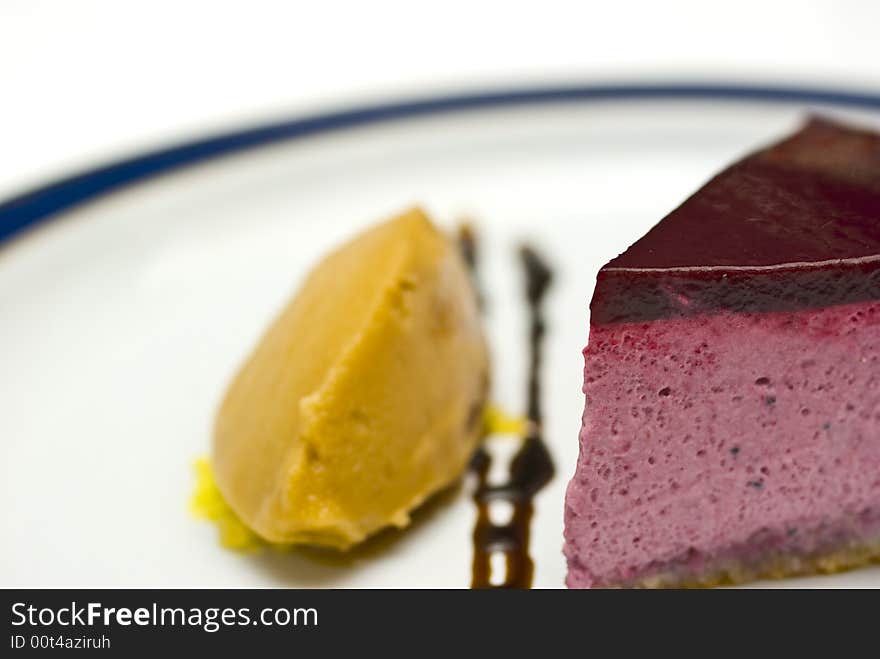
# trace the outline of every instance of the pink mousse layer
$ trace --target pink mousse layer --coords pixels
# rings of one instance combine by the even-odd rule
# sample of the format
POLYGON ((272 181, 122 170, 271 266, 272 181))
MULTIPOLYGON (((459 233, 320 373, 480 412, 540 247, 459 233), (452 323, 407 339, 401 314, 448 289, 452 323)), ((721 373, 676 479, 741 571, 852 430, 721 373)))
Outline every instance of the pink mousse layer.
POLYGON ((565 537, 569 587, 596 587, 625 584, 656 573, 698 571, 720 559, 758 560, 767 551, 812 554, 855 539, 880 536, 880 303, 873 302, 794 312, 745 314, 721 313, 690 318, 593 326, 585 356, 585 408, 576 472, 567 489, 565 537))

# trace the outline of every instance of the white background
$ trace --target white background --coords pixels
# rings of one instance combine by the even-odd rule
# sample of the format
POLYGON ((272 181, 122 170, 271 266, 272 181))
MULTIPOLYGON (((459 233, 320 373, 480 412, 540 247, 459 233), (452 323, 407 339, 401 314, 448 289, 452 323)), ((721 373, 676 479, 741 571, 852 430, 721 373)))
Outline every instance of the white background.
POLYGON ((399 0, 280 2, 211 2, 90 0, 0 0, 0 198, 83 166, 149 146, 245 123, 291 115, 355 100, 376 100, 393 95, 483 87, 488 84, 681 78, 827 83, 880 90, 880 3, 874 0, 736 1, 665 0, 661 2, 461 1, 423 2, 399 0))

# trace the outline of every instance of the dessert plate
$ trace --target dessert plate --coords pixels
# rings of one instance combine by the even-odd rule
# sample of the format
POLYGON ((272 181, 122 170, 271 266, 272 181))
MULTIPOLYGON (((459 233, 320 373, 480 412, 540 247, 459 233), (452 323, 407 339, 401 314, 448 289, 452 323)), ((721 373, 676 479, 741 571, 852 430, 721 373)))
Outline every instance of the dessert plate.
MULTIPOLYGON (((0 205, 0 387, 0 499, 4 543, 0 547, 0 586, 135 586, 466 587, 470 584, 474 511, 468 478, 418 511, 409 530, 384 533, 347 556, 310 550, 237 553, 221 548, 213 525, 191 517, 187 504, 194 485, 193 460, 208 452, 213 415, 233 372, 305 273, 329 248, 369 224, 417 203, 450 230, 466 217, 477 229, 488 333, 493 355, 493 399, 508 412, 521 412, 526 397, 527 313, 516 250, 525 241, 539 249, 557 274, 547 302, 548 329, 542 378, 546 437, 556 464, 556 477, 536 497, 531 544, 536 587, 562 587, 566 568, 561 552, 564 489, 574 469, 583 402, 581 352, 587 336, 588 304, 597 270, 732 159, 794 129, 807 113, 818 112, 880 127, 880 97, 806 89, 671 85, 540 89, 434 99, 344 111, 211 138, 83 173, 0 205)), ((758 584, 764 586, 880 586, 880 566, 839 574, 758 584)), ((494 478, 502 478, 516 442, 498 437, 492 443, 494 478)))

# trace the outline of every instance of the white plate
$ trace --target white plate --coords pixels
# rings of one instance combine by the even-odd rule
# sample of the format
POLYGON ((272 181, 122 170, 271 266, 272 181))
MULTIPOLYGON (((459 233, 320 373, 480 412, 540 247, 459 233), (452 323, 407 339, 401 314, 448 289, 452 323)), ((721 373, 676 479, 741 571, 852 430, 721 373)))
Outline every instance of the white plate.
MULTIPOLYGON (((550 299, 544 394, 546 434, 558 467, 557 477, 537 496, 531 552, 536 564, 535 587, 562 587, 565 571, 561 538, 564 488, 574 469, 583 399, 581 350, 587 338, 588 308, 596 271, 725 164, 758 145, 794 129, 807 110, 802 103, 703 100, 608 100, 507 106, 410 118, 326 133, 214 160, 101 197, 33 230, 0 249, 0 488, 3 541, 0 545, 0 586, 174 586, 465 587, 469 585, 474 510, 465 487, 417 516, 416 525, 340 562, 326 562, 306 553, 242 555, 221 549, 212 525, 192 518, 186 505, 193 487, 192 460, 207 451, 213 415, 232 373, 307 269, 331 246, 370 223, 418 202, 449 228, 463 215, 476 219, 483 248, 483 273, 489 297, 488 330, 494 355, 494 399, 510 411, 522 409, 525 391, 525 314, 514 248, 522 239, 537 243, 559 273, 550 299)), ((880 586, 880 567, 831 576, 783 581, 774 586, 880 586)), ((877 124, 877 114, 830 108, 834 112, 877 124)))

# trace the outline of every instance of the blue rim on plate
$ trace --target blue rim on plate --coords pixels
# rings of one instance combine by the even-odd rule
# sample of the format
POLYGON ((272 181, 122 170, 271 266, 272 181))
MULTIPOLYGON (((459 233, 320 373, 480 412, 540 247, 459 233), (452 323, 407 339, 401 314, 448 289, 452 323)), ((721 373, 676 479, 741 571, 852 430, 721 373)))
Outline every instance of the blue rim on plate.
POLYGON ((671 84, 631 84, 583 85, 514 89, 424 98, 357 107, 237 130, 187 142, 120 160, 66 177, 19 194, 0 203, 0 244, 25 228, 31 227, 64 211, 130 184, 180 168, 249 149, 285 141, 292 141, 331 132, 404 119, 502 107, 623 100, 693 100, 820 104, 847 108, 880 110, 880 95, 867 93, 816 87, 675 83, 671 84))

